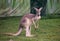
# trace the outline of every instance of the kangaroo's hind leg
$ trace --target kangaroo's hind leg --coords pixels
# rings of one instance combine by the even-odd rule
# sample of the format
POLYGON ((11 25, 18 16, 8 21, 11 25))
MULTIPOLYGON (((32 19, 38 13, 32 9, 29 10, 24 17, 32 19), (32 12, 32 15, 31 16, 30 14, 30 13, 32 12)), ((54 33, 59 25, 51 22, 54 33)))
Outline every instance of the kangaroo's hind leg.
POLYGON ((31 35, 31 27, 27 26, 26 27, 26 37, 33 37, 35 35, 31 35))

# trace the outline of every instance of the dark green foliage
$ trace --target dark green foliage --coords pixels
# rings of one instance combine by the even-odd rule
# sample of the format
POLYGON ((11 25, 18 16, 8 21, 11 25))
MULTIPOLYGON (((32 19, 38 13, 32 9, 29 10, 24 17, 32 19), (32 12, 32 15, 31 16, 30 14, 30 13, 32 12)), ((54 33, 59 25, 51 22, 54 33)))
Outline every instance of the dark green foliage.
POLYGON ((34 7, 38 8, 43 7, 42 11, 40 12, 42 13, 41 16, 45 15, 46 9, 47 0, 31 0, 30 3, 31 13, 35 13, 34 14, 36 13, 33 8, 34 7))

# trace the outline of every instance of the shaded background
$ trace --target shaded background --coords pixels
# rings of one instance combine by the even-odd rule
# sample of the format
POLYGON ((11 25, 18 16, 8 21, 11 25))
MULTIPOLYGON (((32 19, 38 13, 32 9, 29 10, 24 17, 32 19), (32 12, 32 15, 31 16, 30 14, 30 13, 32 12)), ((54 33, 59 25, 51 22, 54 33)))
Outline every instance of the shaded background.
POLYGON ((33 8, 34 7, 38 8, 43 7, 42 14, 40 15, 52 14, 52 13, 56 13, 60 14, 60 0, 1 0, 0 3, 0 17, 9 16, 20 16, 30 12, 32 13, 36 13, 35 12, 33 8))

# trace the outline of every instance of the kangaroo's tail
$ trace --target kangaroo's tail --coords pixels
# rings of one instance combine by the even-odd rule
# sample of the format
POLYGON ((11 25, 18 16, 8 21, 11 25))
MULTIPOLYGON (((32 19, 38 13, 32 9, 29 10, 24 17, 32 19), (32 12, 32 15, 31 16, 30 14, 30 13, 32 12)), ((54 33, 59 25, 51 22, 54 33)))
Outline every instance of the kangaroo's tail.
POLYGON ((13 33, 1 33, 3 34, 13 36, 17 36, 21 34, 19 33, 21 33, 23 28, 21 26, 18 31, 19 32, 13 33))

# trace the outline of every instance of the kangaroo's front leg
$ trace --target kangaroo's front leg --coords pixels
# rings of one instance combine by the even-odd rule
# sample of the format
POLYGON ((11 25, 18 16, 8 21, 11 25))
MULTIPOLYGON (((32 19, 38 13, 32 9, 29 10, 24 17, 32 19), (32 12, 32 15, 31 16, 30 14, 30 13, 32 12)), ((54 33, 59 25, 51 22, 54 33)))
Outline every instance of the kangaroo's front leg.
POLYGON ((35 28, 39 28, 38 27, 34 21, 33 22, 33 26, 34 24, 35 28))

